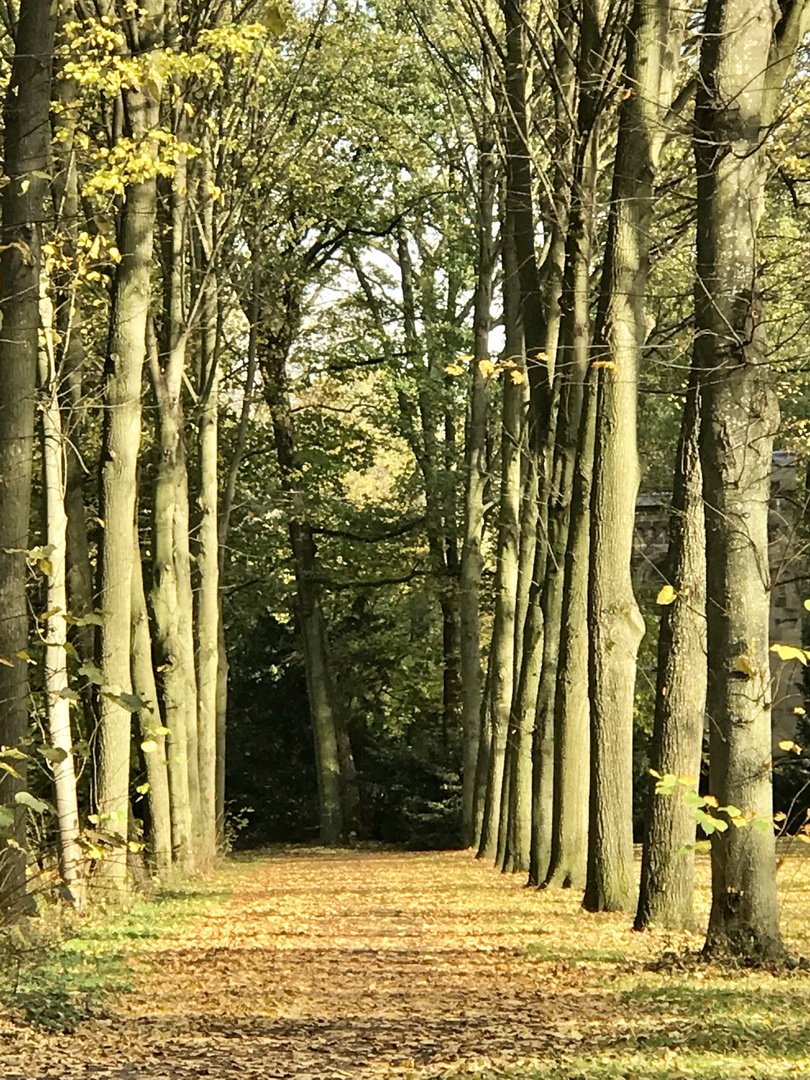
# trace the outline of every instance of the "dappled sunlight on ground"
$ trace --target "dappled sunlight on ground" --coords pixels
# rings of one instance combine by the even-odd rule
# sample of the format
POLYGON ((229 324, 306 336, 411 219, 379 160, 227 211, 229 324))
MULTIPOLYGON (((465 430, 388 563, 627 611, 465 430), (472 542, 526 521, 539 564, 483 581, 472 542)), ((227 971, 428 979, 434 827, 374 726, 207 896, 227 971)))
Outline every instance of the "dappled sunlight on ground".
MULTIPOLYGON (((237 864, 234 894, 170 938, 139 943, 130 960, 136 990, 117 999, 106 1015, 88 1020, 71 1035, 43 1035, 26 1028, 3 1032, 2 1076, 160 1080, 209 1076, 305 1079, 394 1075, 418 1078, 509 1072, 521 1077, 655 1077, 810 1077, 810 976, 720 970, 675 957, 664 971, 646 967, 666 953, 681 955, 700 948, 699 935, 633 933, 630 915, 585 915, 579 893, 536 891, 461 852, 423 854, 293 848, 237 864)), ((810 863, 787 855, 779 871, 790 950, 810 954, 810 863)), ((699 915, 708 912, 708 863, 700 861, 699 915)))

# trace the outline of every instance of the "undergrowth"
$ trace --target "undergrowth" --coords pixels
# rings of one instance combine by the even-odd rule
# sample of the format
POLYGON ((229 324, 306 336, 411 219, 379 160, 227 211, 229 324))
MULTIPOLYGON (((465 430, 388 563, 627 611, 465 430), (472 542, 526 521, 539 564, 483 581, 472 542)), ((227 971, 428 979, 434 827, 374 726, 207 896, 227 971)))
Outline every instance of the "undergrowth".
POLYGON ((232 887, 224 880, 202 882, 186 881, 157 892, 153 897, 135 899, 126 905, 92 904, 87 914, 78 916, 59 902, 41 901, 36 916, 29 916, 16 925, 0 927, 0 1011, 16 1024, 30 1025, 45 1031, 72 1032, 83 1019, 102 1013, 107 996, 132 989, 132 978, 126 959, 155 939, 173 936, 213 903, 226 901, 232 887))

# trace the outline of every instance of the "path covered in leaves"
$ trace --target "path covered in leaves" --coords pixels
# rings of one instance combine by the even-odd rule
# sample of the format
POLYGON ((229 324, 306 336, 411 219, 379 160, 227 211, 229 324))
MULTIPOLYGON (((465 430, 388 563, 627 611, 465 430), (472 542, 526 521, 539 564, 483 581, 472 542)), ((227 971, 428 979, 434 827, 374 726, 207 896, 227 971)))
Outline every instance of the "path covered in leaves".
MULTIPOLYGON (((627 978, 668 947, 680 948, 689 942, 632 933, 628 916, 581 914, 578 894, 538 893, 476 861, 467 853, 419 854, 299 849, 243 863, 230 901, 213 906, 177 936, 155 942, 132 955, 135 990, 114 1001, 105 1015, 87 1020, 72 1034, 44 1035, 26 1030, 4 1038, 2 1078, 95 1078, 99 1080, 190 1080, 198 1077, 313 1080, 402 1076, 423 1078, 478 1074, 520 1065, 563 1066, 586 1051, 596 1059, 671 1033, 676 1048, 683 1030, 705 1030, 705 1016, 691 1021, 670 1004, 656 1005, 654 981, 647 996, 626 992, 627 978)), ((702 1075, 665 1068, 674 1052, 665 1039, 654 1059, 662 1064, 655 1076, 702 1075)))

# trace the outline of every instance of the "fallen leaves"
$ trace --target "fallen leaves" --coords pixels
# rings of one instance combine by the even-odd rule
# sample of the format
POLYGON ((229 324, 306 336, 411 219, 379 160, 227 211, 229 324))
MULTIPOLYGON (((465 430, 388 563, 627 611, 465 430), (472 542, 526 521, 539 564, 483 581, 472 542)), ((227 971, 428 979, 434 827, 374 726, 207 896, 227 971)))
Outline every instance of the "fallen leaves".
MULTIPOLYGON (((583 916, 578 892, 527 890, 521 877, 501 875, 464 853, 403 853, 294 849, 242 863, 232 899, 214 906, 174 938, 141 941, 130 962, 135 991, 119 998, 107 1016, 85 1021, 74 1034, 49 1036, 7 1027, 0 1059, 4 1080, 53 1077, 69 1080, 94 1076, 101 1080, 191 1080, 209 1076, 227 1080, 368 1080, 392 1078, 419 1080, 525 1072, 556 1080, 561 1062, 578 1062, 583 1054, 595 1069, 610 1068, 623 1055, 635 1064, 642 1044, 658 1045, 653 1059, 671 1071, 637 1072, 655 1078, 683 1069, 683 1053, 701 1051, 706 1017, 687 1018, 654 988, 670 986, 673 979, 644 969, 645 963, 668 949, 696 948, 700 940, 687 934, 635 934, 628 915, 583 916)), ((701 918, 707 913, 706 861, 700 861, 703 886, 699 903, 701 918)), ((703 972, 678 977, 710 994, 703 972)), ((792 880, 809 878, 804 864, 792 858, 792 880)))

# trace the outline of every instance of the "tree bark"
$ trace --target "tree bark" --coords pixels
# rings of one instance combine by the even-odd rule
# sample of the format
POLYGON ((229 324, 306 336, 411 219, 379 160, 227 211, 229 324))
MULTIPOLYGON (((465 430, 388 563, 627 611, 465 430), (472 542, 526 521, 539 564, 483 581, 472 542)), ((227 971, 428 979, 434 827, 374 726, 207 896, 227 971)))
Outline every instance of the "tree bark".
POLYGON ((67 516, 65 506, 65 445, 62 431, 56 365, 53 307, 44 290, 40 303, 43 334, 39 360, 40 406, 42 421, 42 481, 44 498, 45 540, 49 553, 45 570, 47 584, 44 623, 44 698, 50 749, 48 760, 53 776, 59 840, 59 863, 61 877, 79 910, 85 905, 83 884, 85 861, 79 842, 80 825, 71 724, 71 701, 63 692, 68 689, 67 639, 68 619, 66 572, 67 544, 67 516))
MULTIPOLYGON (((667 577, 676 595, 664 608, 661 618, 651 765, 660 775, 673 774, 679 778, 693 777, 690 789, 697 791, 703 743, 707 677, 705 583, 706 568, 705 528, 699 448, 700 413, 697 387, 693 378, 687 393, 682 422, 674 484, 667 577)), ((682 799, 683 786, 669 797, 651 792, 643 852, 639 904, 635 921, 636 930, 651 927, 693 930, 694 852, 680 850, 694 844, 696 831, 694 812, 682 799)))
POLYGON ((627 34, 627 54, 606 253, 595 339, 595 363, 599 370, 592 503, 589 626, 591 638, 590 697, 593 760, 588 875, 584 905, 590 910, 623 910, 635 905, 632 820, 632 770, 633 708, 637 650, 646 628, 634 596, 630 571, 639 473, 636 429, 639 364, 646 334, 645 303, 649 272, 650 229, 658 155, 663 139, 665 110, 661 102, 665 66, 672 67, 668 0, 636 0, 627 34))
POLYGON ((779 415, 762 329, 763 299, 758 280, 757 229, 762 210, 767 166, 763 145, 793 50, 807 28, 807 5, 801 1, 782 13, 774 4, 760 0, 752 5, 735 0, 708 0, 696 100, 694 145, 698 182, 695 364, 699 374, 702 411, 700 445, 707 537, 708 710, 710 717, 710 788, 721 805, 731 805, 756 816, 762 827, 730 828, 712 838, 712 907, 705 951, 712 955, 730 953, 757 961, 782 956, 776 883, 771 781, 771 686, 769 662, 769 576, 767 524, 773 438, 779 415))
POLYGON ((137 527, 133 537, 135 556, 132 567, 132 632, 131 661, 133 690, 142 704, 138 711, 140 735, 143 743, 154 744, 154 748, 144 752, 149 789, 147 793, 151 828, 151 843, 156 871, 163 877, 172 870, 172 824, 176 821, 179 831, 176 840, 177 850, 186 850, 191 830, 190 813, 187 792, 178 800, 178 792, 170 792, 168 760, 169 748, 159 709, 152 656, 152 646, 144 588, 137 527))
POLYGON ((499 506, 495 612, 492 640, 490 648, 488 681, 491 734, 488 776, 482 833, 478 857, 497 858, 499 830, 507 825, 501 814, 505 761, 513 692, 516 601, 519 557, 520 463, 523 434, 523 385, 510 377, 512 369, 522 376, 525 371, 522 333, 520 327, 520 288, 515 250, 508 217, 504 243, 504 313, 506 329, 505 358, 511 365, 504 373, 501 454, 501 488, 499 506))
MULTIPOLYGON (((0 654, 6 662, 0 666, 0 744, 17 748, 28 726, 28 665, 23 656, 28 641, 28 613, 25 587, 35 427, 34 419, 38 353, 39 299, 43 216, 47 185, 51 72, 54 42, 54 20, 48 0, 22 0, 16 30, 15 51, 4 109, 4 172, 7 182, 2 191, 2 249, 0 263, 3 297, 0 349, 0 503, 0 654)), ((0 780, 0 800, 15 807, 16 821, 9 831, 4 830, 0 862, 0 909, 10 916, 25 903, 25 810, 14 799, 25 787, 24 760, 19 760, 19 779, 5 772, 0 780)))
POLYGON ((480 365, 489 358, 489 334, 491 317, 494 259, 494 246, 492 234, 495 187, 494 178, 495 168, 492 143, 482 138, 479 148, 478 262, 474 314, 474 340, 465 451, 466 482, 464 527, 459 582, 461 703, 463 740, 462 841, 465 847, 474 846, 479 828, 475 794, 475 778, 481 730, 482 678, 480 649, 479 600, 483 560, 481 550, 484 528, 486 473, 486 431, 489 402, 488 380, 480 365))

